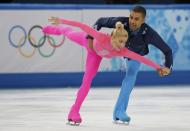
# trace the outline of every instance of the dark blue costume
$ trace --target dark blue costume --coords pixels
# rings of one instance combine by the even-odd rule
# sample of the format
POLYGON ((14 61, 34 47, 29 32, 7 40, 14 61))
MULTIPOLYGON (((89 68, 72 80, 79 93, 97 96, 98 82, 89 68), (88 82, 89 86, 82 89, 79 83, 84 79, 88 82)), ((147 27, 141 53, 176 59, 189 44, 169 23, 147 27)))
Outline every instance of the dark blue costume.
MULTIPOLYGON (((128 31, 129 35, 129 38, 126 44, 126 48, 143 56, 149 53, 148 45, 151 44, 161 50, 165 56, 165 66, 169 68, 171 68, 173 63, 172 51, 170 48, 163 40, 158 34, 157 32, 153 30, 150 26, 145 23, 141 25, 141 27, 135 31, 131 31, 129 27, 129 17, 107 17, 103 18, 103 17, 97 20, 94 26, 95 29, 99 30, 103 27, 111 28, 115 28, 115 26, 116 22, 120 21, 124 24, 124 28, 128 31)), ((113 119, 115 120, 119 119, 123 121, 130 121, 130 118, 126 113, 127 108, 130 94, 135 84, 136 78, 137 75, 140 68, 140 63, 137 61, 133 60, 125 59, 128 66, 127 66, 125 78, 123 80, 120 93, 115 107, 113 115, 113 119)))

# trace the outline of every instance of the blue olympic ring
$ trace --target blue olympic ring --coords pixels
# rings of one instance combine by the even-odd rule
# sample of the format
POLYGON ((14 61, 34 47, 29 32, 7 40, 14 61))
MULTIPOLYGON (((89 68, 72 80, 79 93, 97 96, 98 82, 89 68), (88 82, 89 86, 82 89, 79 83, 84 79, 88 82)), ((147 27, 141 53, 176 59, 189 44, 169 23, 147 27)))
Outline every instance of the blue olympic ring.
POLYGON ((10 30, 8 35, 8 39, 11 45, 15 47, 16 48, 21 47, 25 44, 27 39, 27 35, 26 31, 23 27, 19 25, 17 25, 13 26, 10 30), (15 31, 16 28, 21 29, 23 31, 24 35, 24 39, 22 43, 18 45, 13 42, 11 36, 11 35, 14 29, 15 31))

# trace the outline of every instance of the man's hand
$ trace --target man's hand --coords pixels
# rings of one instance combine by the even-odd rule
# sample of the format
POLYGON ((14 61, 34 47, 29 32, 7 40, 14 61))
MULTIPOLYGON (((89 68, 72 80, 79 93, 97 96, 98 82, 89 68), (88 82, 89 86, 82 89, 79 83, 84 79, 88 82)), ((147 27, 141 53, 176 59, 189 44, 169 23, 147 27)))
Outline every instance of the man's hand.
POLYGON ((61 23, 61 22, 58 17, 50 17, 48 20, 51 24, 56 25, 62 24, 61 23))
POLYGON ((171 69, 167 67, 162 67, 164 68, 161 68, 157 70, 159 75, 162 77, 162 76, 166 76, 170 74, 171 70, 171 69))

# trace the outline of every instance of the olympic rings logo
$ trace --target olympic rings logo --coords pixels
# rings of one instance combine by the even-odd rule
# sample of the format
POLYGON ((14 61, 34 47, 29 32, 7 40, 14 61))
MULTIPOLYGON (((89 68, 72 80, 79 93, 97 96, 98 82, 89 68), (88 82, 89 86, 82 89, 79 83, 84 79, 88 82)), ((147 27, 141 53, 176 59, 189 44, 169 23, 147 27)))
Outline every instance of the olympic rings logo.
POLYGON ((39 25, 35 25, 30 28, 28 32, 28 34, 26 30, 23 26, 19 25, 15 25, 9 30, 8 37, 9 42, 13 47, 17 48, 19 52, 23 57, 27 57, 27 58, 31 57, 35 54, 36 50, 37 49, 39 53, 42 57, 50 57, 55 53, 55 49, 63 45, 65 40, 65 36, 63 35, 60 42, 56 42, 55 40, 56 39, 51 36, 47 35, 42 32, 43 27, 39 25), (48 53, 44 53, 41 48, 46 42, 52 47, 51 51, 48 53), (32 52, 31 50, 30 53, 29 53, 21 48, 22 47, 26 46, 27 42, 32 48, 32 52), (38 35, 34 35, 34 31, 40 31, 40 34, 38 35), (17 31, 18 32, 20 32, 18 33, 22 35, 18 35, 17 31), (38 39, 36 38, 39 37, 38 39))

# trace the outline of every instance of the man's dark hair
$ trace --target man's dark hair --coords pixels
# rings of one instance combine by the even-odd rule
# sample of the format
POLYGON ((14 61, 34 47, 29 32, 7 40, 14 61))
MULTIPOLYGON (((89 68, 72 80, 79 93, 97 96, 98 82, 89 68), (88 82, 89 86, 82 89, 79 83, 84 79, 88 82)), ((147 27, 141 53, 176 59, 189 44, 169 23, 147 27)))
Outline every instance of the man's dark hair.
POLYGON ((140 6, 135 6, 132 10, 132 11, 137 12, 142 14, 145 19, 146 16, 146 9, 144 7, 140 6))

